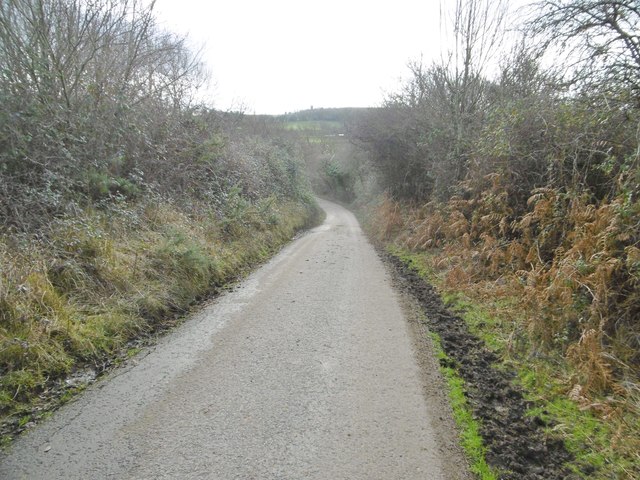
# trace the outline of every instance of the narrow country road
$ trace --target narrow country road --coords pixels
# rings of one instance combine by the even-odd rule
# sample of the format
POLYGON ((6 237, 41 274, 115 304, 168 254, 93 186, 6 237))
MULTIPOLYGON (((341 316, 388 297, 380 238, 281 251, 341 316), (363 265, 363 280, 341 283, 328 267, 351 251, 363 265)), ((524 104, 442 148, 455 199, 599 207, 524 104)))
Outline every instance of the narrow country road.
POLYGON ((39 426, 21 437, 8 452, 0 454, 0 478, 5 479, 348 479, 385 480, 462 478, 462 460, 456 466, 444 458, 432 417, 443 414, 428 403, 424 394, 424 376, 419 367, 399 295, 394 291, 390 277, 351 213, 333 203, 320 201, 328 216, 324 224, 299 238, 230 293, 225 294, 126 365, 90 387, 78 400, 68 404, 39 426))

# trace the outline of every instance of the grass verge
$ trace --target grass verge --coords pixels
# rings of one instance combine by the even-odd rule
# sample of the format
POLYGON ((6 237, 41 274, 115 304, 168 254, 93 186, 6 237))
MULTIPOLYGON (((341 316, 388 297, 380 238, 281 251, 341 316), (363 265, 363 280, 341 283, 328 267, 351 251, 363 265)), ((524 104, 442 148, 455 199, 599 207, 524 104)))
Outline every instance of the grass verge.
MULTIPOLYGON (((450 310, 463 318, 471 333, 482 339, 486 346, 496 354, 500 361, 498 367, 517 372, 516 380, 531 405, 527 415, 540 418, 548 424, 545 434, 562 440, 575 459, 568 466, 577 479, 640 479, 640 418, 638 414, 638 399, 613 395, 601 399, 587 398, 581 394, 578 375, 564 357, 534 348, 528 340, 528 332, 522 327, 525 323, 519 319, 518 299, 496 294, 490 289, 469 285, 465 288, 453 288, 447 285, 446 272, 438 268, 442 259, 434 252, 413 252, 390 245, 389 251, 409 265, 437 289, 450 310)), ((447 367, 444 372, 452 391, 456 388, 455 381, 449 380, 456 370, 447 367)), ((456 419, 466 432, 465 419, 456 412, 456 419)), ((451 398, 456 411, 456 395, 452 393, 451 398)), ((474 471, 482 476, 478 468, 474 467, 474 471)))
POLYGON ((222 214, 201 208, 190 211, 167 203, 122 204, 108 210, 88 209, 71 217, 51 221, 48 231, 38 236, 0 236, 0 415, 4 433, 3 444, 7 445, 11 433, 21 430, 55 403, 68 400, 72 389, 59 387, 61 380, 82 368, 91 367, 97 372, 118 357, 124 358, 134 352, 129 342, 170 326, 195 303, 213 293, 256 264, 265 260, 293 237, 296 232, 320 221, 320 209, 311 201, 285 201, 272 198, 253 203, 247 202, 222 214))
POLYGON ((486 450, 483 444, 483 440, 480 434, 480 426, 468 404, 465 394, 464 381, 455 369, 449 366, 451 362, 442 348, 440 337, 432 331, 431 337, 435 353, 440 365, 440 370, 446 381, 448 388, 448 394, 451 404, 455 421, 460 430, 461 444, 470 461, 470 470, 482 480, 496 480, 496 475, 488 465, 485 459, 486 450))

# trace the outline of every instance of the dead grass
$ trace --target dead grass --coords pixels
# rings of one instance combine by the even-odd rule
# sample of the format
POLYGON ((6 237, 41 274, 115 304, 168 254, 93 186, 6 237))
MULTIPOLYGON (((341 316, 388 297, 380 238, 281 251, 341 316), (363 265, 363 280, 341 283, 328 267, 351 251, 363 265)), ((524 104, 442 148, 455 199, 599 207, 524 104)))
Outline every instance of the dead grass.
POLYGON ((594 417, 599 425, 602 445, 612 442, 625 447, 623 456, 595 457, 606 464, 608 458, 618 458, 625 466, 619 470, 600 465, 599 471, 640 473, 630 445, 639 448, 640 426, 640 300, 640 202, 622 194, 607 204, 592 204, 585 195, 563 194, 549 188, 533 191, 528 202, 528 210, 517 217, 509 208, 505 188, 497 177, 486 178, 485 191, 469 200, 454 198, 446 204, 430 203, 421 208, 405 207, 386 197, 373 225, 378 237, 413 252, 429 252, 427 269, 436 272, 442 292, 462 292, 474 301, 489 304, 500 328, 500 345, 504 345, 503 355, 517 357, 533 364, 550 359, 562 365, 553 381, 559 383, 561 392, 549 393, 549 401, 563 398, 594 417))

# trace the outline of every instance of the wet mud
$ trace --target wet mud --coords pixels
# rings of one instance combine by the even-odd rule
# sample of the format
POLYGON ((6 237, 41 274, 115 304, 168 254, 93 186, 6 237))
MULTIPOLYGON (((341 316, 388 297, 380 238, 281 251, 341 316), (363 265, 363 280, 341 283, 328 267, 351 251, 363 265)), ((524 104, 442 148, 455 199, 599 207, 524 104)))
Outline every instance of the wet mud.
POLYGON ((514 382, 515 374, 497 368, 499 358, 486 348, 482 341, 470 333, 463 319, 446 308, 436 290, 397 257, 387 256, 388 261, 401 277, 406 290, 416 298, 426 316, 429 329, 440 336, 443 348, 448 357, 446 366, 456 368, 465 382, 467 399, 475 417, 481 422, 481 433, 487 449, 486 460, 489 465, 498 470, 500 479, 541 480, 577 478, 563 465, 572 458, 562 442, 545 435, 544 428, 548 426, 541 418, 525 415, 530 405, 514 382))

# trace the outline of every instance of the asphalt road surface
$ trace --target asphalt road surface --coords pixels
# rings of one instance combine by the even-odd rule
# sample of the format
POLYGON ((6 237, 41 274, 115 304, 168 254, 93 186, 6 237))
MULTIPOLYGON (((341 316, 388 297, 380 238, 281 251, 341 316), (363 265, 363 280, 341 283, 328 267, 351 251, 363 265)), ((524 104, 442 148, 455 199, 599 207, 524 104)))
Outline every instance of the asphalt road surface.
POLYGON ((348 479, 385 480, 462 478, 463 463, 444 455, 435 418, 444 415, 436 406, 430 405, 400 296, 393 288, 392 279, 366 239, 353 215, 338 205, 320 201, 328 216, 324 224, 301 236, 232 291, 224 294, 159 342, 89 388, 80 398, 59 410, 51 418, 18 439, 10 450, 0 455, 0 478, 7 479, 348 479))

